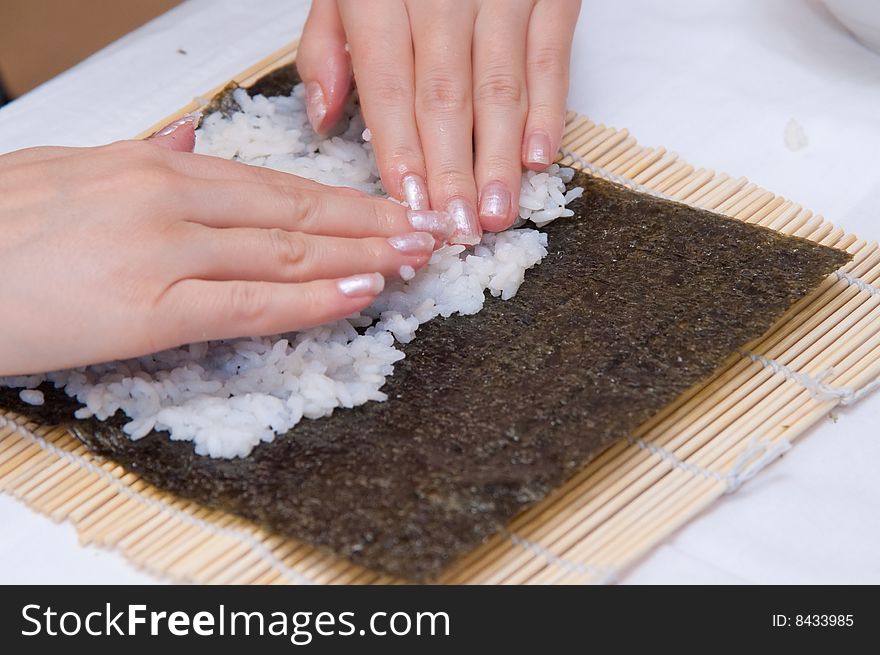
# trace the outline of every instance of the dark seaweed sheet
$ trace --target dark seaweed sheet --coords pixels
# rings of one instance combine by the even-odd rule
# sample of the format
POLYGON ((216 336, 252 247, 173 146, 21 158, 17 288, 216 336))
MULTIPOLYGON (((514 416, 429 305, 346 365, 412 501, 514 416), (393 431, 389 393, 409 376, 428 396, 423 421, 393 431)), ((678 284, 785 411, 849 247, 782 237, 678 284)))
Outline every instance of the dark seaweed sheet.
MULTIPOLYGON (((584 196, 572 204, 577 216, 548 225, 550 255, 526 279, 517 296, 508 302, 490 298, 480 315, 439 319, 423 326, 385 388, 391 400, 337 412, 329 418, 304 422, 272 443, 258 446, 247 459, 219 460, 196 456, 190 443, 173 442, 162 432, 131 443, 120 430, 123 419, 72 421, 76 434, 92 451, 115 460, 166 491, 247 517, 274 531, 325 547, 362 565, 417 580, 432 579, 458 557, 480 544, 525 507, 542 499, 611 442, 627 434, 690 387, 706 378, 736 349, 761 335, 787 308, 850 258, 843 252, 632 191, 580 174, 574 183, 586 187, 584 196)), ((0 404, 46 422, 69 422, 76 404, 58 391, 46 389, 47 403, 39 409, 21 404, 14 389, 0 391, 0 404)))

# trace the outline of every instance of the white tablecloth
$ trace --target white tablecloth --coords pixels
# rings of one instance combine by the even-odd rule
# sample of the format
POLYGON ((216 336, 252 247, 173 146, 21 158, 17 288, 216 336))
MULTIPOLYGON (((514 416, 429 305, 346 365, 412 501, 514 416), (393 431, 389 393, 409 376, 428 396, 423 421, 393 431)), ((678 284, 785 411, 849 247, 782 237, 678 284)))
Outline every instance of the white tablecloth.
MULTIPOLYGON (((645 145, 665 145, 693 163, 743 176, 809 207, 863 237, 880 237, 880 166, 880 56, 863 47, 815 1, 682 0, 585 1, 574 50, 570 107, 608 124, 628 128, 645 145), (795 152, 785 147, 783 134, 791 117, 804 127, 810 145, 795 152)), ((783 459, 670 538, 624 577, 626 583, 683 582, 831 583, 880 582, 880 484, 877 421, 880 416, 880 393, 806 433, 783 459)), ((309 4, 303 0, 190 0, 0 111, 0 152, 38 144, 89 145, 131 136, 293 39, 300 32, 309 4)), ((113 553, 80 547, 70 525, 54 525, 8 497, 0 495, 0 583, 130 583, 155 581, 113 553)))

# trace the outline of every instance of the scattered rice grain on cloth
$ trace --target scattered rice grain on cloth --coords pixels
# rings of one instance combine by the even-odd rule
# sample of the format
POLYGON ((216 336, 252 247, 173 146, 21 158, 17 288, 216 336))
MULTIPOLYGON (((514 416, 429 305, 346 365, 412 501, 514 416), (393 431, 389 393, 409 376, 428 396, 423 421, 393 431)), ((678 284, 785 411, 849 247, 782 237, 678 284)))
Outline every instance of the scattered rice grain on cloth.
MULTIPOLYGON (((47 379, 83 404, 75 417, 106 419, 121 410, 130 420, 123 429, 133 439, 142 438, 153 430, 167 430, 172 440, 192 440, 197 454, 222 458, 245 457, 262 441, 270 441, 305 418, 316 419, 330 415, 336 408, 350 408, 372 401, 387 400, 381 388, 404 353, 394 344, 411 342, 420 324, 437 317, 480 312, 487 292, 506 301, 516 294, 526 270, 539 263, 547 253, 547 235, 524 227, 486 236, 470 253, 462 246, 446 246, 436 251, 427 267, 411 276, 402 270, 403 279, 389 280, 382 295, 363 314, 298 333, 193 344, 140 358, 39 375, 0 378, 0 385, 33 389, 47 379)), ((251 98, 243 89, 233 93, 241 110, 226 117, 217 112, 206 117, 197 133, 196 151, 301 175, 325 184, 351 186, 373 194, 383 194, 366 127, 353 102, 348 109, 346 129, 339 135, 322 140, 310 129, 305 109, 304 88, 300 83, 289 96, 251 98)), ((580 187, 565 192, 574 172, 553 165, 544 173, 527 172, 523 175, 518 227, 530 222, 539 226, 574 213, 564 206, 583 192, 580 187)), ((37 393, 23 392, 22 397, 38 400, 37 393)))

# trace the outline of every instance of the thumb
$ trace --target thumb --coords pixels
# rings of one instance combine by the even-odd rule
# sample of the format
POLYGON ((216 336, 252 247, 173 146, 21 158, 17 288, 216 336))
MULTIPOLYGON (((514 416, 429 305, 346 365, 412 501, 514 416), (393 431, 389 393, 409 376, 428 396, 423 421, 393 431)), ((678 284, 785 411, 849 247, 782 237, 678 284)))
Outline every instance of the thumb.
POLYGON ((308 116, 314 130, 320 134, 326 133, 340 120, 351 89, 352 77, 351 63, 346 47, 346 38, 344 28, 336 4, 336 0, 313 0, 297 53, 297 69, 306 87, 308 116))
POLYGON ((148 138, 150 142, 175 151, 186 152, 192 152, 195 144, 195 130, 196 124, 201 116, 201 112, 196 112, 186 115, 161 129, 148 138))

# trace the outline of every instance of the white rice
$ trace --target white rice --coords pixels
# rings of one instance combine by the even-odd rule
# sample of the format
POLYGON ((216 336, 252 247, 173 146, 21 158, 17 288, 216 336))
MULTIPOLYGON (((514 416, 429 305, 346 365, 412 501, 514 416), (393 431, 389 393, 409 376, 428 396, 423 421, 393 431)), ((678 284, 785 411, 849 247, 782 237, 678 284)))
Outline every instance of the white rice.
MULTIPOLYGON (((26 388, 20 394, 23 401, 41 405, 43 394, 34 388, 48 380, 84 405, 76 413, 77 418, 95 417, 103 421, 121 410, 130 420, 123 429, 134 440, 154 430, 168 430, 171 439, 193 441, 196 454, 227 458, 247 456, 255 446, 291 429, 303 418, 315 419, 330 415, 336 408, 350 408, 372 401, 387 400, 381 388, 404 353, 394 343, 410 343, 421 324, 436 317, 477 313, 483 306, 486 291, 505 300, 514 297, 527 271, 547 254, 547 235, 532 229, 515 229, 499 234, 487 234, 471 253, 462 246, 445 246, 434 253, 428 265, 418 272, 402 266, 399 279, 389 280, 382 295, 362 314, 309 330, 277 336, 198 343, 134 359, 39 375, 0 378, 0 385, 26 388)), ((351 106, 346 128, 337 136, 320 140, 308 125, 303 88, 300 84, 289 97, 250 97, 242 90, 234 93, 241 110, 226 118, 217 113, 207 116, 197 134, 197 151, 298 174, 326 184, 352 186, 377 195, 382 189, 367 130, 359 113, 351 106)), ((544 224, 573 213, 564 206, 579 195, 583 189, 564 190, 573 173, 554 165, 545 173, 523 174, 519 223, 544 224)))
POLYGON ((409 281, 415 277, 416 273, 415 269, 411 266, 407 265, 404 265, 399 268, 399 274, 401 278, 405 281, 409 281))
POLYGON ((35 389, 23 389, 19 394, 20 399, 24 402, 31 405, 38 406, 43 405, 45 401, 43 392, 35 389))

